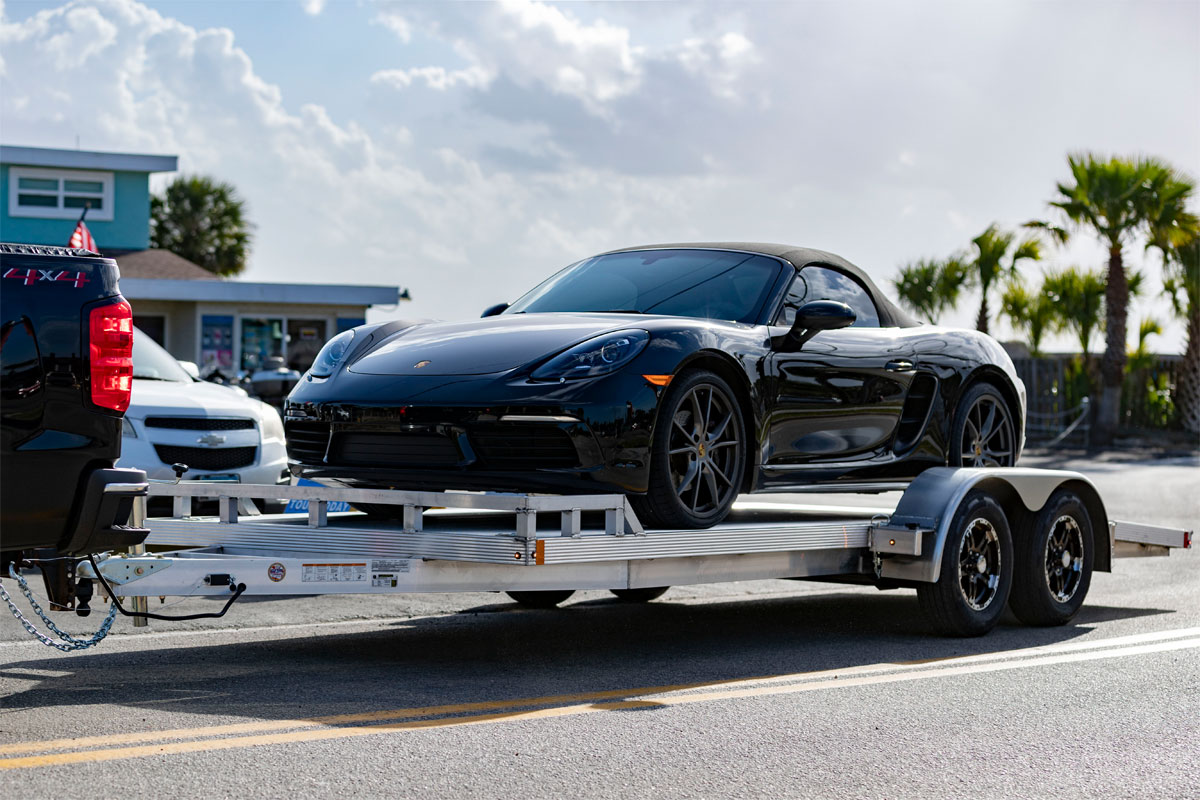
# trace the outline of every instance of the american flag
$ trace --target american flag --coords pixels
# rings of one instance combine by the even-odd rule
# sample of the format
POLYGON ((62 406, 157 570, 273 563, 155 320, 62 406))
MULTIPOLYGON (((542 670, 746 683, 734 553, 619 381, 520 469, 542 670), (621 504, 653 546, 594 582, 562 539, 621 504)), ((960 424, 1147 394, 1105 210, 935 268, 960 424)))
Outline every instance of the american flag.
POLYGON ((80 248, 92 251, 99 252, 94 238, 81 218, 69 240, 68 246, 72 248, 80 248))

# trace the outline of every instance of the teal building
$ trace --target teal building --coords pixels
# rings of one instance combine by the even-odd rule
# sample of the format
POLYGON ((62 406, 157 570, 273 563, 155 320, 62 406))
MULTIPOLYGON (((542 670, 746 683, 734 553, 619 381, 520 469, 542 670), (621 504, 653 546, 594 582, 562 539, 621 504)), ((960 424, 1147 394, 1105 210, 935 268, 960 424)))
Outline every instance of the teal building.
POLYGON ((226 375, 252 372, 272 357, 282 357, 294 369, 306 370, 325 341, 339 331, 364 323, 369 306, 393 306, 409 297, 397 287, 332 284, 255 283, 221 278, 170 252, 150 248, 150 174, 177 171, 177 156, 99 152, 0 145, 0 241, 66 246, 85 207, 87 225, 101 253, 115 258, 121 271, 121 293, 131 302, 137 327, 169 350, 177 359, 196 363, 203 375, 216 370, 226 375))

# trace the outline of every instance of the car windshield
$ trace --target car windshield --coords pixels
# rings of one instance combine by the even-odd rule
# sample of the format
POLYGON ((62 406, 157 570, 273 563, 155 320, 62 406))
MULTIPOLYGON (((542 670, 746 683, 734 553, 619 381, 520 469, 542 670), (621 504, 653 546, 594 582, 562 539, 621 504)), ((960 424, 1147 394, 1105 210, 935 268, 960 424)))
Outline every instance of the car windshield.
POLYGON ((573 264, 547 280, 517 301, 503 313, 572 312, 616 312, 658 314, 728 320, 749 323, 756 322, 764 303, 782 268, 781 262, 764 256, 724 251, 692 249, 623 252, 598 256, 573 264))
POLYGON ((186 383, 190 383, 194 380, 182 367, 175 358, 159 345, 148 335, 135 327, 133 341, 133 378, 186 383))

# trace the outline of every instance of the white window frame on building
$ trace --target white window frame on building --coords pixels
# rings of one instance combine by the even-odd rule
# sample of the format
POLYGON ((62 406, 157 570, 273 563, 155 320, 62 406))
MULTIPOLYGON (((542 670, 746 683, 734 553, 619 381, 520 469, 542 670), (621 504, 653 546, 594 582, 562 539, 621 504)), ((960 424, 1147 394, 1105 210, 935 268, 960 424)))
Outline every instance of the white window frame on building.
POLYGON ((83 213, 84 203, 90 200, 94 203, 87 213, 86 221, 112 221, 114 217, 114 172, 53 169, 36 167, 11 166, 9 170, 9 185, 8 212, 10 217, 59 219, 76 219, 83 213), (55 205, 21 205, 21 195, 55 198, 55 205), (100 189, 84 188, 79 184, 100 184, 100 189), (50 181, 55 182, 53 187, 45 186, 50 181), (21 187, 22 179, 28 183, 25 187, 21 187))

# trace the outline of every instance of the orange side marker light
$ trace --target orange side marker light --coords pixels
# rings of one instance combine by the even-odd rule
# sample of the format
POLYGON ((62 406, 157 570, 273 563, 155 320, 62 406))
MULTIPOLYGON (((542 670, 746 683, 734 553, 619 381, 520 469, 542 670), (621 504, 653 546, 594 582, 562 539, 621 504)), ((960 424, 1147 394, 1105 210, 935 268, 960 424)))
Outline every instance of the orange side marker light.
POLYGON ((673 375, 643 375, 643 378, 653 385, 661 387, 665 387, 671 382, 673 375))

